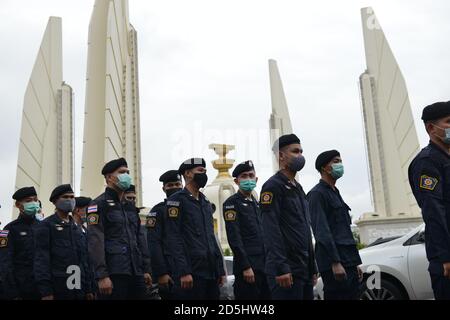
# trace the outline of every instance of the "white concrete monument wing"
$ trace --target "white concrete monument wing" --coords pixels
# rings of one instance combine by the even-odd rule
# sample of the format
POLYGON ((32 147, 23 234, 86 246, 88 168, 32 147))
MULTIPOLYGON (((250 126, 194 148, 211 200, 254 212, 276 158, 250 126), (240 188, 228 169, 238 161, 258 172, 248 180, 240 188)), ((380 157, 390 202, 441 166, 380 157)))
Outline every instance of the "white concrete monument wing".
MULTIPOLYGON (((287 104, 281 79, 276 61, 271 59, 269 62, 269 71, 271 95, 271 99, 272 111, 269 122, 270 130, 270 137, 271 147, 278 138, 283 135, 292 133, 292 127, 287 104)), ((274 171, 278 171, 278 164, 274 156, 273 158, 273 167, 274 171)))
POLYGON ((139 207, 142 202, 141 153, 138 68, 137 47, 137 33, 129 21, 128 8, 128 0, 96 0, 90 23, 89 32, 88 57, 85 111, 84 141, 81 183, 81 193, 86 196, 95 197, 104 191, 105 183, 104 179, 101 175, 101 169, 106 162, 121 157, 126 158, 137 193, 137 203, 139 207))
MULTIPOLYGON (((63 82, 62 49, 62 20, 58 17, 51 17, 48 22, 24 97, 22 120, 15 188, 17 189, 28 186, 34 186, 43 205, 43 211, 46 216, 53 214, 54 207, 48 200, 52 190, 58 185, 69 183, 73 185, 73 93, 71 87, 63 82)), ((13 218, 19 213, 14 209, 13 218)))

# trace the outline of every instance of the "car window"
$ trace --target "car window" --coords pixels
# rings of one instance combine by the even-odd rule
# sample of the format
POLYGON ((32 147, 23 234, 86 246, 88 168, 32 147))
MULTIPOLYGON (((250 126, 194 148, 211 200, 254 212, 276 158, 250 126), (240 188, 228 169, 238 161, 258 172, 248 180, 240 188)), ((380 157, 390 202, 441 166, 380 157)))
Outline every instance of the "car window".
POLYGON ((225 265, 227 273, 227 275, 233 275, 233 261, 229 260, 225 260, 225 265))
POLYGON ((409 246, 421 244, 424 244, 425 240, 425 237, 424 230, 421 229, 420 231, 415 234, 409 239, 404 243, 404 246, 409 246))

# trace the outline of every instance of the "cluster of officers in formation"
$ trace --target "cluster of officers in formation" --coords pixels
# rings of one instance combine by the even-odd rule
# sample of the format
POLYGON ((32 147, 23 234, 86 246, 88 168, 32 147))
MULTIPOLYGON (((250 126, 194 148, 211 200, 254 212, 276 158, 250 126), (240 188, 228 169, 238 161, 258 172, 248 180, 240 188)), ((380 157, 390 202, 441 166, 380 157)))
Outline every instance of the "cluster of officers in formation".
MULTIPOLYGON (((206 160, 194 157, 182 163, 178 169, 165 172, 160 178, 166 199, 146 213, 146 223, 143 227, 135 203, 136 195, 125 158, 107 162, 102 171, 107 186, 105 192, 94 199, 75 196, 70 184, 55 187, 49 199, 55 205, 55 213, 43 219, 39 214, 41 206, 34 187, 18 189, 12 196, 21 215, 0 232, 0 263, 2 294, 4 299, 108 300, 147 299, 149 288, 157 286, 160 298, 169 300, 220 299, 220 288, 226 280, 223 256, 215 235, 213 214, 216 208, 200 190, 207 185, 206 160)), ((319 276, 323 279, 325 299, 352 300, 360 297, 365 276, 360 267, 362 263, 351 228, 350 208, 335 185, 345 172, 341 156, 337 150, 324 151, 317 158, 314 164, 322 179, 306 194, 295 177, 305 164, 301 142, 295 134, 282 135, 272 147, 281 169, 264 183, 258 201, 254 192, 258 179, 253 161, 246 161, 236 166, 232 174, 239 190, 223 203, 223 217, 230 247, 233 253, 234 293, 236 300, 313 300, 313 289, 319 276)), ((426 223, 426 248, 433 290, 437 299, 450 299, 450 101, 426 106, 422 116, 431 143, 418 154, 409 167, 409 181, 426 223)))

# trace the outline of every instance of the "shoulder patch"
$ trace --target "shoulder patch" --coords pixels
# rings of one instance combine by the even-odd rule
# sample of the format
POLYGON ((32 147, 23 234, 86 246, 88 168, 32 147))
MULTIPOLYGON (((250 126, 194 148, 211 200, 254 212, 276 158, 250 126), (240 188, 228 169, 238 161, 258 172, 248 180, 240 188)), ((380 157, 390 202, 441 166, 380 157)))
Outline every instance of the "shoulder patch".
POLYGON ((224 215, 225 221, 235 221, 236 219, 236 211, 234 210, 229 210, 225 211, 224 215))
POLYGON ((180 205, 180 201, 174 201, 170 200, 172 201, 167 201, 167 206, 172 206, 179 207, 180 205))
POLYGON ((168 210, 168 214, 170 218, 177 218, 179 214, 179 208, 177 207, 169 207, 168 210))
POLYGON ((89 214, 89 215, 87 219, 88 225, 97 225, 99 222, 99 215, 97 214, 89 214))
POLYGON ((147 217, 146 226, 150 228, 154 228, 156 224, 156 218, 154 217, 149 217, 148 219, 147 217))
POLYGON ((98 206, 96 205, 91 205, 93 206, 89 206, 87 210, 87 212, 88 214, 97 212, 98 210, 98 206))
POLYGON ((439 181, 437 178, 431 177, 426 175, 422 175, 420 178, 420 188, 427 190, 433 191, 437 185, 439 181))
POLYGON ((273 193, 271 192, 263 192, 261 195, 261 204, 267 204, 267 205, 272 203, 273 197, 273 193))
POLYGON ((8 247, 7 246, 8 242, 8 238, 6 237, 1 237, 0 240, 0 248, 8 247))
POLYGON ((7 237, 9 233, 9 230, 1 230, 0 233, 0 238, 7 237))

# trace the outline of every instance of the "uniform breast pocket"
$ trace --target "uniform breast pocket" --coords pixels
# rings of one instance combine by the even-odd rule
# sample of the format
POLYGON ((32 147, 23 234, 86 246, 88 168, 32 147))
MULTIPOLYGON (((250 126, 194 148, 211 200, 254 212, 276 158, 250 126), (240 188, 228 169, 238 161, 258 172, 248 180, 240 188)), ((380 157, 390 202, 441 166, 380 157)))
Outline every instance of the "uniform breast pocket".
POLYGON ((67 256, 68 249, 69 251, 71 247, 71 243, 70 240, 60 239, 58 239, 54 241, 51 251, 53 255, 59 258, 63 258, 67 256))
POLYGON ((333 216, 337 224, 351 224, 351 220, 350 216, 348 212, 350 208, 344 203, 336 201, 337 202, 331 202, 331 204, 330 205, 333 211, 333 216))
POLYGON ((106 218, 109 223, 117 225, 118 223, 119 225, 124 223, 124 217, 122 212, 118 210, 114 210, 107 213, 106 218))

